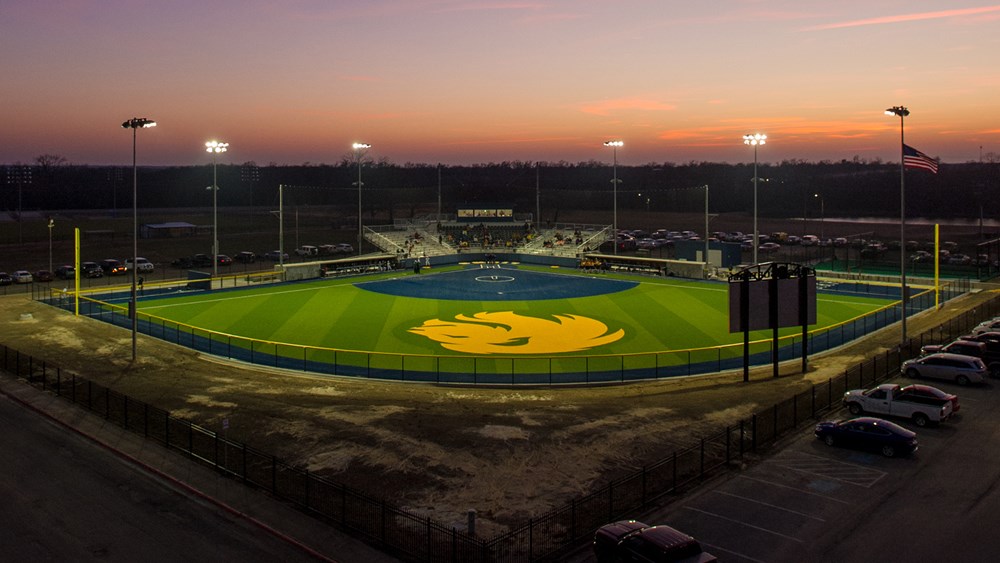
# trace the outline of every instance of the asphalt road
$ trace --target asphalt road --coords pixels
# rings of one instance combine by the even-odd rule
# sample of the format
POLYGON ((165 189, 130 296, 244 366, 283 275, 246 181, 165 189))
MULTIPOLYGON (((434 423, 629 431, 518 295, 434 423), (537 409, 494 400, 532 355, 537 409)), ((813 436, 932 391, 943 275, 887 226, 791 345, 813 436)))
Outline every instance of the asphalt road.
POLYGON ((173 562, 204 561, 281 562, 316 561, 396 561, 313 519, 243 485, 220 476, 126 432, 66 402, 4 376, 0 380, 0 498, 4 498, 0 516, 1 561, 46 561, 173 562), (71 430, 59 421, 70 423, 80 431, 71 430))
MULTIPOLYGON (((828 447, 813 436, 811 426, 788 439, 757 464, 742 472, 729 474, 685 498, 651 514, 635 516, 648 524, 667 524, 691 534, 722 561, 778 563, 808 561, 846 563, 880 561, 934 562, 945 561, 995 561, 1000 548, 1000 535, 994 531, 1000 511, 1000 428, 996 423, 1000 408, 1000 384, 966 388, 943 382, 927 382, 960 396, 961 411, 951 420, 935 427, 919 428, 906 421, 896 421, 918 433, 919 449, 913 456, 893 459, 854 450, 828 447)), ((586 562, 595 560, 588 550, 581 550, 569 561, 586 562)), ((823 418, 850 418, 845 409, 823 418)))

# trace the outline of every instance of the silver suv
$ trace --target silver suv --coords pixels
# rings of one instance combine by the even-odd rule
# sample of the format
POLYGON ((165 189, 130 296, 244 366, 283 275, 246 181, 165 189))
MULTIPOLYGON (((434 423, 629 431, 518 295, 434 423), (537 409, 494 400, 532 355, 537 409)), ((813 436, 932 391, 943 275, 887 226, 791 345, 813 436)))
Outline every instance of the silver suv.
POLYGON ((981 359, 976 357, 949 353, 936 353, 905 361, 901 367, 902 373, 911 378, 922 377, 952 381, 960 385, 966 385, 970 383, 983 383, 988 373, 987 368, 981 359))

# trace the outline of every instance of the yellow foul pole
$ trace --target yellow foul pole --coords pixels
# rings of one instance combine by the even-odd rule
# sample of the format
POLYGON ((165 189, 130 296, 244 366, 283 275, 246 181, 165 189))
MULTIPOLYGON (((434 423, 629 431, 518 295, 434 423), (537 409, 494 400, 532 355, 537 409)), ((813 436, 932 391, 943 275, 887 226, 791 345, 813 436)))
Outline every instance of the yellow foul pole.
POLYGON ((79 303, 80 281, 80 230, 78 227, 74 229, 74 296, 75 316, 79 316, 79 303))
POLYGON ((935 299, 935 309, 940 308, 939 299, 939 294, 940 288, 939 283, 940 259, 939 224, 935 224, 934 231, 935 261, 934 279, 935 299))

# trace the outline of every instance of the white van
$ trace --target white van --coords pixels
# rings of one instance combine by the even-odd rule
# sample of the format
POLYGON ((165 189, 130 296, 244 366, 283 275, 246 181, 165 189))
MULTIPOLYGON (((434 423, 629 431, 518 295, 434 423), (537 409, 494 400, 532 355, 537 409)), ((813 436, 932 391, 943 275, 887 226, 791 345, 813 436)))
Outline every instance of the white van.
POLYGON ((818 244, 819 238, 815 235, 803 235, 800 240, 800 246, 813 246, 818 244))

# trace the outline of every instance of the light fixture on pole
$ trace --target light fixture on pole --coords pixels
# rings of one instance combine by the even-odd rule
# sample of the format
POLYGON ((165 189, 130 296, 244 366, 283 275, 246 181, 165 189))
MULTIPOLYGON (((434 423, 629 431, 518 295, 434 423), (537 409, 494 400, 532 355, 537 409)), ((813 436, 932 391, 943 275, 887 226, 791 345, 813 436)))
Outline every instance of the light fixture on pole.
POLYGON ((821 194, 815 193, 813 198, 818 198, 820 203, 821 209, 820 234, 820 239, 825 241, 824 235, 825 215, 824 200, 821 194))
POLYGON ((219 244, 218 233, 217 208, 217 193, 218 189, 217 180, 217 155, 228 150, 229 143, 228 143, 213 140, 205 143, 206 151, 212 154, 213 162, 213 184, 210 188, 213 193, 213 242, 212 249, 213 271, 213 281, 218 277, 219 244))
POLYGON ((753 200, 753 241, 752 260, 753 264, 758 264, 758 258, 759 235, 758 224, 758 198, 757 194, 758 188, 758 146, 766 144, 767 136, 759 133, 743 135, 744 144, 753 146, 754 150, 754 172, 753 183, 754 187, 753 200))
POLYGON ((362 250, 363 235, 362 218, 362 186, 361 171, 363 158, 367 150, 371 148, 371 144, 359 142, 352 143, 352 148, 355 152, 358 168, 358 177, 357 181, 358 191, 358 246, 357 250, 360 257, 362 250))
POLYGON ((129 313, 131 319, 132 345, 132 361, 135 362, 137 358, 137 268, 136 270, 138 252, 137 247, 138 230, 137 207, 137 171, 136 148, 136 129, 141 128, 149 128, 157 125, 155 121, 145 118, 134 117, 122 123, 123 128, 132 129, 133 135, 133 212, 133 245, 130 300, 129 313))
POLYGON ((49 272, 52 273, 53 271, 53 262, 52 239, 52 230, 54 226, 54 220, 50 218, 48 222, 49 240, 49 272))
POLYGON ((900 120, 900 243, 900 273, 901 295, 901 341, 904 346, 907 342, 907 311, 908 299, 906 285, 905 221, 906 217, 905 208, 905 180, 904 127, 904 119, 911 112, 904 106, 894 106, 885 110, 885 115, 898 116, 900 120))
POLYGON ((613 185, 613 242, 614 254, 617 255, 618 243, 617 214, 617 189, 619 181, 617 177, 617 149, 625 144, 620 140, 610 140, 603 143, 605 147, 613 147, 613 177, 612 181, 613 185))

